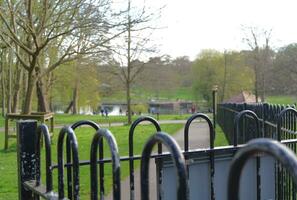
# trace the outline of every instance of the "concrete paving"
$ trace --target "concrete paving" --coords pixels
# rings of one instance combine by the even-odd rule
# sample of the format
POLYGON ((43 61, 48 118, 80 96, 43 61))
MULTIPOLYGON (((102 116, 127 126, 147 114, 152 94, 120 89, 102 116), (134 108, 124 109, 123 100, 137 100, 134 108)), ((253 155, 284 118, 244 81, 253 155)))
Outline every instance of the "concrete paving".
MULTIPOLYGON (((191 149, 204 148, 209 147, 209 131, 208 127, 206 123, 201 123, 193 122, 191 125, 189 135, 189 149, 191 149)), ((150 199, 155 200, 157 200, 156 195, 156 169, 154 160, 151 160, 150 165, 150 199)), ((129 177, 126 178, 126 179, 121 182, 121 199, 124 200, 129 200, 130 198, 130 194, 129 177)), ((141 199, 140 194, 140 171, 138 168, 135 172, 135 200, 139 200, 141 199)), ((182 149, 184 149, 184 129, 180 129, 174 136, 175 140, 177 141, 181 148, 182 149)), ((104 199, 112 200, 113 199, 111 194, 104 199)), ((166 151, 165 148, 164 151, 166 151)))

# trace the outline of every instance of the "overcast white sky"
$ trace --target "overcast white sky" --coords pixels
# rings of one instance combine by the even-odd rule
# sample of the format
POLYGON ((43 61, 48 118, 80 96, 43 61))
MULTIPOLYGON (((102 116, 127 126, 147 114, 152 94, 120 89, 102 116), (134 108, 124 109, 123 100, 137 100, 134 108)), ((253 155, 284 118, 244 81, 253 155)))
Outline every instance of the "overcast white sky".
MULTIPOLYGON (((168 54, 173 57, 187 55, 193 60, 202 49, 210 48, 222 51, 225 49, 229 50, 234 49, 236 50, 249 48, 241 42, 243 37, 242 25, 249 26, 253 26, 266 29, 272 29, 272 46, 276 48, 290 43, 297 42, 297 0, 216 0, 146 0, 146 4, 156 7, 166 5, 162 13, 161 19, 157 23, 167 28, 155 31, 154 37, 156 37, 155 42, 159 44, 160 54, 168 54)), ((136 1, 143 2, 143 0, 133 0, 136 1)))

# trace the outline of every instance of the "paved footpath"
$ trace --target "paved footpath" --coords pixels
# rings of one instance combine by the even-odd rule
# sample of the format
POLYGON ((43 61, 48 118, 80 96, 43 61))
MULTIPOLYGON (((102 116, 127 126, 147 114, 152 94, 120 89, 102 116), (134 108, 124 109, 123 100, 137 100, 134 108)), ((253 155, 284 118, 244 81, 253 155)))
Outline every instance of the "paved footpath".
MULTIPOLYGON (((189 137, 189 149, 204 148, 209 147, 209 138, 208 127, 206 123, 201 123, 193 122, 190 128, 189 137)), ((156 200, 156 170, 154 162, 154 160, 151 160, 150 165, 150 199, 155 200, 156 200)), ((130 191, 129 180, 129 175, 126 179, 121 182, 121 199, 124 200, 129 200, 130 191)), ((137 200, 141 199, 140 194, 140 171, 138 168, 135 172, 135 199, 137 200)), ((183 150, 184 148, 183 140, 184 134, 184 129, 180 129, 174 136, 175 139, 178 143, 183 150)), ((111 194, 105 199, 111 200, 113 199, 111 194)))

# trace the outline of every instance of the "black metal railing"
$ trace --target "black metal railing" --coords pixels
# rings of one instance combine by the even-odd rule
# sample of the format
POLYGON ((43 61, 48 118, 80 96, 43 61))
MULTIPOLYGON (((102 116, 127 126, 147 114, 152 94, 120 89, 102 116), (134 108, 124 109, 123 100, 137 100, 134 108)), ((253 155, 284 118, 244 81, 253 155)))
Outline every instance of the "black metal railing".
MULTIPOLYGON (((104 166, 107 162, 112 164, 113 182, 113 199, 121 199, 120 171, 122 162, 129 162, 130 192, 130 199, 135 199, 134 160, 141 160, 141 199, 149 200, 149 177, 148 173, 149 159, 156 158, 157 180, 157 199, 162 199, 161 185, 163 184, 163 160, 171 159, 176 170, 177 181, 176 188, 172 188, 178 200, 185 200, 190 199, 190 189, 195 190, 195 185, 189 185, 189 180, 191 176, 190 166, 194 159, 206 158, 208 164, 209 196, 211 200, 220 199, 215 192, 216 188, 223 185, 216 186, 216 158, 221 159, 222 154, 226 153, 232 156, 238 151, 238 155, 234 157, 235 160, 231 166, 229 180, 234 177, 239 178, 238 174, 234 176, 233 173, 239 173, 243 167, 237 168, 236 160, 240 160, 241 166, 245 163, 244 159, 248 158, 252 155, 259 155, 264 152, 274 157, 278 142, 264 141, 262 147, 253 148, 259 146, 259 142, 250 143, 240 151, 243 145, 236 145, 240 138, 255 138, 265 136, 265 131, 272 129, 268 134, 280 139, 291 151, 284 147, 280 153, 294 163, 296 158, 292 156, 292 152, 296 154, 296 147, 297 139, 291 135, 296 128, 296 111, 292 108, 286 108, 277 112, 272 109, 267 111, 259 105, 252 106, 248 105, 227 105, 223 107, 218 106, 218 121, 224 131, 229 130, 236 134, 233 146, 214 148, 215 132, 212 121, 207 115, 200 113, 195 114, 187 120, 184 131, 184 144, 185 150, 182 152, 175 140, 167 134, 161 131, 159 123, 151 117, 141 117, 133 123, 129 131, 129 156, 119 156, 116 140, 109 130, 100 128, 99 124, 89 121, 81 121, 63 128, 59 133, 57 145, 57 152, 58 164, 52 163, 51 156, 51 142, 48 129, 45 125, 37 126, 37 121, 21 121, 17 123, 18 150, 19 200, 35 200, 41 197, 45 199, 80 199, 80 166, 90 166, 90 187, 91 199, 104 199, 105 194, 104 181, 104 166), (189 150, 189 128, 192 122, 197 119, 203 119, 209 127, 209 148, 189 150), (93 127, 95 133, 91 142, 90 159, 85 161, 79 159, 79 152, 75 129, 84 125, 93 127), (143 121, 151 122, 156 129, 155 133, 150 137, 144 146, 142 155, 134 155, 133 146, 133 139, 135 128, 143 121), (42 138, 44 142, 44 147, 46 159, 45 166, 45 186, 41 184, 40 145, 42 138), (111 158, 103 158, 103 139, 105 139, 111 154, 111 158), (53 173, 56 169, 58 173, 58 186, 57 191, 53 191, 53 173), (151 155, 152 149, 158 143, 158 152, 151 155), (162 152, 161 144, 165 145, 169 152, 162 152), (277 115, 272 123, 270 112, 277 115), (248 111, 244 111, 240 108, 252 108, 248 111), (64 151, 64 142, 66 136, 66 151, 64 151), (245 155, 246 149, 254 149, 245 155), (275 122, 274 130, 269 126, 275 122), (226 116, 233 117, 231 122, 226 116), (226 124, 221 125, 224 119, 226 124), (64 162, 64 153, 65 153, 66 162, 64 162), (65 178, 64 173, 65 169, 67 173, 65 178), (225 109, 223 114, 220 109, 225 109), (243 135, 249 133, 249 137, 243 135), (266 120, 262 120, 264 115, 266 120), (97 170, 99 165, 99 175, 97 170), (245 128, 250 126, 254 128, 245 128)), ((296 199, 295 176, 290 177, 291 169, 289 164, 276 166, 276 186, 275 192, 276 199, 296 199)), ((260 175, 260 159, 256 157, 257 188, 261 188, 260 175)), ((238 190, 228 190, 230 199, 238 199, 238 190)), ((260 190, 256 190, 257 199, 261 199, 260 190)), ((281 164, 284 162, 277 157, 281 164)))
MULTIPOLYGON (((228 180, 228 200, 239 200, 240 177, 243 169, 248 160, 256 155, 261 153, 265 153, 271 156, 277 160, 289 173, 293 180, 296 185, 297 181, 297 161, 295 153, 289 149, 285 146, 276 141, 270 139, 266 139, 262 138, 263 139, 256 139, 251 141, 245 146, 235 155, 231 164, 230 169, 228 180)), ((287 196, 277 199, 294 199, 294 196, 287 196)), ((260 199, 258 195, 257 199, 260 199)))
MULTIPOLYGON (((261 137, 266 138, 271 138, 280 141, 293 139, 297 138, 296 126, 297 112, 295 109, 295 105, 278 105, 265 103, 249 104, 243 103, 245 104, 220 104, 218 107, 218 123, 224 132, 230 144, 237 145, 238 142, 242 144, 247 142, 253 138, 257 138, 261 137), (234 129, 231 128, 233 124, 234 129)), ((280 166, 277 166, 276 175, 276 197, 279 199, 296 199, 296 189, 289 173, 280 166)), ((286 144, 292 151, 296 153, 296 144, 294 143, 286 144)))
POLYGON ((237 137, 237 143, 245 143, 253 138, 260 137, 270 138, 278 140, 282 140, 295 138, 296 134, 296 120, 295 105, 280 105, 264 103, 250 104, 242 103, 238 104, 228 103, 218 105, 217 120, 225 135, 230 144, 234 144, 234 137, 237 137), (242 117, 241 122, 234 126, 236 116, 243 111, 248 112, 242 117), (234 127, 239 130, 240 134, 235 134, 234 127), (259 127, 260 133, 257 137, 256 132, 259 127))
MULTIPOLYGON (((141 160, 142 169, 141 176, 148 177, 148 172, 145 167, 147 165, 150 158, 161 158, 163 156, 171 155, 177 168, 177 175, 179 183, 177 190, 178 200, 187 199, 188 190, 186 166, 184 160, 184 156, 175 141, 167 134, 161 131, 160 125, 154 118, 148 117, 141 117, 132 124, 129 133, 129 157, 119 157, 117 145, 116 141, 112 134, 109 130, 100 128, 95 122, 83 120, 72 125, 62 128, 58 136, 57 149, 57 164, 53 164, 51 160, 51 143, 48 128, 44 125, 37 126, 37 121, 22 121, 18 122, 18 140, 19 176, 21 177, 19 186, 20 190, 19 198, 23 200, 34 200, 40 197, 46 199, 80 199, 80 181, 79 172, 80 166, 90 165, 91 195, 91 199, 104 199, 105 192, 104 183, 104 163, 112 163, 113 183, 113 199, 121 199, 120 170, 120 162, 129 161, 130 167, 130 199, 135 199, 134 192, 134 160, 141 160), (156 132, 147 143, 144 149, 142 156, 133 154, 133 137, 135 129, 140 123, 145 121, 150 122, 156 127, 156 132), (78 144, 75 132, 75 129, 82 126, 88 126, 93 127, 96 132, 91 143, 90 160, 82 161, 79 158, 78 144), (46 186, 41 185, 40 154, 40 146, 42 137, 45 141, 46 162, 45 166, 46 170, 46 186), (111 153, 111 159, 103 159, 103 138, 106 139, 111 153), (58 169, 58 192, 53 192, 53 170, 58 169), (154 143, 158 143, 158 154, 150 155, 154 143), (169 149, 170 153, 166 153, 162 154, 162 147, 161 142, 169 149), (66 164, 64 161, 64 139, 66 136, 66 164), (100 174, 99 172, 100 187, 98 189, 98 183, 97 179, 98 175, 97 169, 97 165, 99 165, 100 174), (67 169, 66 184, 64 184, 65 175, 64 170, 67 169), (67 198, 65 196, 65 191, 67 191, 67 198), (99 160, 97 154, 99 150, 99 160)), ((143 185, 148 185, 144 182, 141 187, 142 192, 141 194, 143 199, 149 199, 148 189, 143 185)), ((161 184, 161 164, 160 159, 157 159, 158 182, 161 184)))

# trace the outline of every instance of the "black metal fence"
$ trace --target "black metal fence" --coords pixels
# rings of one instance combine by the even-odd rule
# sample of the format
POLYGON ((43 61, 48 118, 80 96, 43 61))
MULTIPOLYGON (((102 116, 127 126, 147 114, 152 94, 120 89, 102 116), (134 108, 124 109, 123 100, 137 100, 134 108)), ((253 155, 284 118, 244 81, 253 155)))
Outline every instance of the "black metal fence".
MULTIPOLYGON (((90 199, 104 199, 105 192, 104 183, 104 163, 112 163, 113 185, 113 199, 117 200, 121 199, 121 190, 120 179, 121 163, 126 161, 129 162, 130 175, 130 199, 135 199, 134 160, 141 160, 141 199, 146 200, 150 199, 149 188, 149 178, 148 173, 149 159, 156 158, 157 180, 158 184, 163 184, 163 159, 170 157, 176 169, 177 182, 175 191, 177 200, 185 200, 189 199, 189 190, 196 186, 189 185, 189 176, 190 159, 198 155, 206 155, 209 161, 210 193, 210 199, 222 199, 215 195, 215 157, 217 153, 221 153, 227 151, 235 152, 243 147, 241 145, 216 149, 214 145, 215 133, 212 121, 204 114, 198 113, 189 118, 185 126, 184 139, 185 150, 182 152, 179 146, 172 137, 162 131, 158 122, 154 119, 150 117, 142 117, 136 120, 131 126, 129 133, 129 156, 124 157, 120 157, 117 146, 117 142, 110 131, 99 127, 96 123, 89 121, 81 121, 70 126, 64 127, 60 132, 58 137, 57 148, 58 164, 53 164, 51 158, 51 141, 48 129, 45 125, 37 126, 37 121, 21 121, 17 123, 18 153, 19 200, 35 200, 41 197, 45 199, 80 199, 80 167, 87 164, 90 168, 90 199), (203 150, 189 150, 188 139, 190 123, 199 118, 205 120, 209 127, 210 141, 210 145, 209 149, 203 150), (75 131, 79 126, 89 126, 93 127, 95 133, 91 142, 91 146, 90 159, 86 161, 79 160, 78 148, 78 144, 75 131), (135 128, 143 121, 151 122, 156 127, 156 133, 151 136, 145 144, 141 155, 134 155, 133 146, 133 137, 135 128), (41 176, 40 153, 41 149, 45 151, 46 160, 45 165, 45 186, 41 182, 41 176), (112 158, 104 158, 103 149, 103 138, 109 147, 112 158), (58 171, 57 189, 53 189, 53 173, 54 169, 58 171), (158 153, 152 155, 152 149, 158 143, 158 153), (162 144, 165 145, 169 152, 162 152, 162 144), (44 150, 40 146, 41 140, 44 140, 44 150), (66 152, 63 151, 65 141, 66 143, 66 152), (64 160, 64 153, 66 158, 66 163, 64 160)), ((280 175, 277 179, 289 177, 289 172, 293 178, 288 182, 292 184, 282 191, 295 190, 292 183, 296 183, 297 171, 297 160, 290 150, 275 142, 267 140, 260 140, 246 145, 235 157, 230 167, 229 185, 233 188, 228 190, 228 199, 238 199, 238 187, 232 187, 234 183, 238 182, 240 172, 247 158, 258 153, 263 152, 267 153, 279 160, 289 170, 280 175)), ((258 119, 256 115, 252 119, 256 121, 256 127, 261 127, 254 133, 258 136, 264 133, 261 128, 262 124, 257 122, 258 119)), ((287 194, 282 196, 278 195, 278 199, 290 199, 296 196, 295 191, 291 194, 287 194)), ((288 145, 296 146, 297 139, 292 139, 282 142, 288 145)), ((242 118, 239 114, 235 123, 238 124, 242 118)), ((239 133, 237 125, 233 126, 234 122, 228 125, 236 129, 239 133)), ((157 199, 162 199, 161 191, 157 191, 158 195, 157 199)), ((249 111, 240 115, 253 115, 249 111)), ((286 131, 279 125, 277 126, 282 131, 286 131)), ((261 183, 257 181, 257 187, 260 187, 261 183)), ((288 112, 296 113, 291 108, 288 112)), ((232 115, 226 111, 225 115, 232 115)), ((192 199, 200 198, 198 195, 192 199)), ((221 114, 219 110, 218 115, 221 114)))
POLYGON ((295 105, 280 105, 264 103, 252 104, 233 104, 229 103, 227 104, 219 104, 218 107, 217 118, 218 123, 222 129, 226 136, 230 144, 239 143, 245 143, 253 138, 262 137, 275 139, 279 141, 281 140, 290 139, 296 138, 296 114, 295 105), (235 127, 235 123, 237 124, 235 127))
MULTIPOLYGON (((186 166, 183 155, 179 147, 172 137, 162 131, 158 122, 154 119, 150 117, 139 117, 131 126, 129 133, 129 157, 119 157, 117 144, 115 139, 110 131, 99 127, 99 125, 91 121, 81 121, 69 126, 62 128, 58 136, 57 149, 58 164, 53 164, 51 160, 51 141, 49 132, 46 125, 41 125, 37 127, 37 122, 28 120, 26 121, 21 121, 17 123, 18 152, 19 190, 19 199, 25 200, 38 199, 42 197, 45 199, 79 199, 80 195, 79 168, 83 165, 90 165, 90 183, 91 199, 104 199, 105 192, 104 185, 104 163, 112 163, 113 184, 113 199, 120 199, 121 192, 120 179, 120 162, 125 161, 129 161, 130 175, 130 199, 135 199, 134 192, 134 160, 141 160, 141 199, 149 199, 148 184, 149 179, 148 174, 149 158, 156 158, 171 155, 174 162, 177 168, 178 183, 177 193, 178 199, 186 199, 188 186, 186 166), (96 131, 91 143, 90 160, 84 161, 80 160, 78 154, 78 144, 75 133, 75 129, 82 126, 91 126, 96 131), (156 127, 156 132, 146 143, 143 149, 142 155, 134 155, 133 148, 133 136, 136 127, 143 121, 151 122, 156 127), (44 139, 46 161, 45 165, 46 177, 46 185, 41 185, 40 170, 40 146, 42 138, 44 139), (107 159, 103 158, 103 139, 105 139, 110 149, 111 157, 107 159), (54 192, 53 187, 53 170, 58 170, 58 192, 54 192), (153 147, 158 143, 158 154, 151 155, 153 147), (64 161, 64 139, 66 136, 66 164, 64 161), (162 144, 169 150, 169 153, 162 154, 162 144), (98 176, 100 183, 100 188, 98 188, 98 176), (66 191, 64 182, 66 177, 66 191), (67 176, 63 175, 66 169, 67 176), (97 169, 99 167, 99 177, 97 169)), ((161 174, 161 161, 157 166, 158 174, 161 174)), ((161 182, 162 176, 158 175, 158 181, 161 182)))
MULTIPOLYGON (((295 105, 278 105, 265 103, 249 104, 243 103, 245 104, 220 104, 218 107, 218 123, 224 132, 230 144, 237 145, 237 143, 245 143, 252 139, 261 137, 266 138, 271 138, 280 141, 293 140, 297 138, 296 126, 297 124, 297 112, 295 109, 295 105)), ((277 199, 296 199, 296 188, 292 179, 288 174, 288 172, 279 166, 276 172, 276 195, 277 199)), ((287 145, 296 155, 296 143, 288 143, 287 145)))

